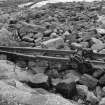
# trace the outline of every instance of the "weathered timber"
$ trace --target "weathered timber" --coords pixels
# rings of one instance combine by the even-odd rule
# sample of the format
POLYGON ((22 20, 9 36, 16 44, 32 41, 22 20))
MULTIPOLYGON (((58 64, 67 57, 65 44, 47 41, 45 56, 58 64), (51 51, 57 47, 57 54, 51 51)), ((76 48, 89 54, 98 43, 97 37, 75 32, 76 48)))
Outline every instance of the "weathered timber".
POLYGON ((99 53, 92 53, 92 55, 91 55, 93 59, 101 59, 105 60, 105 54, 99 53))
POLYGON ((19 53, 9 52, 0 50, 0 54, 6 54, 8 56, 21 58, 27 60, 47 60, 53 62, 51 61, 58 62, 66 62, 66 63, 70 61, 69 58, 55 57, 45 56, 43 56, 39 55, 41 56, 28 55, 19 53))
POLYGON ((58 54, 63 55, 61 54, 65 55, 74 54, 77 52, 74 50, 56 50, 48 49, 38 48, 32 47, 34 48, 26 47, 12 47, 0 46, 0 50, 11 51, 16 51, 29 52, 33 53, 36 52, 41 52, 44 53, 42 52, 47 53, 51 54, 49 53, 54 54, 58 54))
POLYGON ((96 69, 94 68, 101 69, 105 69, 105 62, 103 61, 91 60, 85 60, 86 63, 90 63, 92 66, 92 68, 96 69))

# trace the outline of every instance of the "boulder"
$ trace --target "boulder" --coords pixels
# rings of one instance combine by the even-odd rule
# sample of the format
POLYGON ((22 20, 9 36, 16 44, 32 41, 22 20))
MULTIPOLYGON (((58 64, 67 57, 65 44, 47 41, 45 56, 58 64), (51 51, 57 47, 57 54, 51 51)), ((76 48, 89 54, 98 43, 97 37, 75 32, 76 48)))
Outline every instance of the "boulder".
POLYGON ((101 49, 103 50, 99 51, 100 52, 98 53, 105 54, 105 49, 101 49))
POLYGON ((80 84, 88 86, 89 89, 94 89, 96 86, 98 82, 98 80, 94 78, 90 75, 87 74, 83 74, 80 79, 79 82, 80 84))
POLYGON ((18 43, 16 41, 12 40, 12 33, 7 30, 7 29, 3 27, 0 31, 0 45, 3 46, 18 46, 18 43))
POLYGON ((54 31, 53 33, 51 33, 50 37, 51 39, 59 37, 54 31))
POLYGON ((87 101, 93 105, 96 105, 97 102, 98 104, 99 100, 98 99, 93 92, 89 91, 87 86, 83 85, 78 85, 76 86, 78 95, 84 98, 86 97, 86 101, 87 101))
POLYGON ((68 99, 73 98, 73 95, 74 97, 77 93, 76 87, 76 83, 74 82, 68 83, 60 82, 62 83, 58 83, 55 88, 56 88, 56 92, 61 94, 63 97, 68 98, 68 99))
POLYGON ((47 67, 47 64, 42 61, 42 63, 41 62, 34 62, 34 61, 30 61, 28 62, 28 66, 30 70, 32 70, 33 73, 44 73, 47 67), (43 64, 42 64, 43 63, 43 64))
POLYGON ((0 79, 2 79, 15 78, 16 76, 14 70, 15 70, 15 66, 12 62, 5 60, 0 60, 0 79))
POLYGON ((62 37, 66 40, 71 40, 71 34, 67 31, 65 31, 62 36, 64 36, 62 37))
POLYGON ((88 42, 83 42, 79 43, 82 45, 82 48, 88 48, 89 46, 88 42))
POLYGON ((96 29, 99 34, 105 34, 105 29, 99 28, 96 29))
POLYGON ((104 75, 100 77, 99 82, 100 85, 103 86, 105 85, 105 73, 104 75))
POLYGON ((17 60, 16 63, 16 65, 22 68, 26 68, 27 66, 26 62, 23 60, 17 60))
POLYGON ((22 39, 22 41, 29 42, 30 43, 34 43, 34 39, 27 36, 24 36, 22 39))
POLYGON ((50 83, 51 85, 50 81, 51 82, 48 76, 42 73, 37 73, 39 74, 36 74, 30 79, 31 80, 26 83, 33 88, 43 88, 48 90, 50 87, 50 83))
POLYGON ((67 83, 68 84, 72 82, 76 82, 79 81, 80 77, 80 75, 75 73, 74 71, 74 73, 72 72, 70 73, 68 73, 61 82, 63 83, 67 83))
MULTIPOLYGON (((2 103, 1 104, 5 103, 3 102, 10 103, 10 105, 14 103, 22 104, 33 105, 78 105, 77 103, 69 101, 58 95, 52 94, 47 93, 49 94, 41 94, 37 92, 34 90, 34 92, 26 91, 24 91, 20 89, 13 86, 9 85, 6 83, 2 81, 0 81, 0 96, 2 101, 1 101, 2 103)), ((8 105, 7 103, 6 105, 8 105)))
POLYGON ((81 75, 81 74, 73 70, 68 70, 65 76, 63 77, 66 79, 71 78, 71 80, 78 81, 80 79, 81 75))
POLYGON ((44 37, 49 37, 52 32, 53 31, 49 29, 49 30, 44 31, 44 37))
POLYGON ((98 69, 96 70, 95 70, 94 74, 93 72, 93 77, 99 79, 104 73, 104 69, 98 69))
POLYGON ((91 48, 92 50, 97 51, 102 50, 105 46, 105 44, 93 44, 91 48))
POLYGON ((92 37, 90 43, 91 43, 91 47, 93 51, 94 50, 98 51, 104 48, 105 46, 105 44, 100 40, 94 37, 92 37))
POLYGON ((52 70, 47 70, 46 74, 50 77, 53 78, 58 78, 59 76, 58 70, 56 69, 50 69, 52 70))
POLYGON ((71 44, 71 48, 73 49, 77 49, 82 48, 82 45, 79 43, 74 42, 72 43, 71 44))
POLYGON ((88 92, 87 94, 86 101, 90 102, 92 104, 90 105, 94 105, 98 104, 99 100, 94 94, 93 92, 88 92))
POLYGON ((102 97, 105 96, 105 92, 103 90, 100 86, 97 86, 96 88, 96 92, 95 90, 97 98, 98 98, 100 101, 102 97))
POLYGON ((32 37, 35 39, 43 38, 43 34, 39 32, 32 37))
POLYGON ((88 87, 84 85, 76 85, 78 95, 83 97, 87 96, 88 91, 88 87))
POLYGON ((65 44, 64 45, 64 41, 61 37, 57 37, 59 38, 50 39, 46 41, 45 40, 42 44, 42 47, 50 49, 59 49, 64 48, 65 44))
POLYGON ((99 103, 99 105, 105 105, 105 96, 104 99, 103 97, 99 103))
POLYGON ((7 55, 1 54, 0 55, 0 60, 7 60, 7 55))

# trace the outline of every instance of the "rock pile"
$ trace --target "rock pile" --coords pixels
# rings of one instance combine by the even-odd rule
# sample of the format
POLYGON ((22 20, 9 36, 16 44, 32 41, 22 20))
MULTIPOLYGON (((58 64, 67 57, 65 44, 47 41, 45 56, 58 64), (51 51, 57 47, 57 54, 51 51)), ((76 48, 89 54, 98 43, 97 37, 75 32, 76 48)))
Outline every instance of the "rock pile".
MULTIPOLYGON (((45 61, 27 61, 23 59, 18 59, 11 56, 8 56, 4 54, 0 54, 0 104, 13 105, 17 105, 16 103, 24 105, 85 105, 83 104, 90 105, 105 105, 105 64, 99 64, 87 63, 83 62, 83 56, 81 59, 81 51, 78 53, 73 61, 69 64, 63 64, 45 61)), ((0 17, 1 15, 0 22, 0 45, 5 46, 18 46, 22 47, 22 46, 42 48, 50 49, 65 50, 79 50, 83 48, 90 48, 93 52, 101 54, 105 54, 105 21, 105 17, 103 11, 105 2, 100 2, 95 2, 90 3, 86 2, 80 2, 48 4, 40 8, 35 8, 31 9, 27 7, 21 10, 17 7, 15 8, 16 10, 12 11, 13 8, 11 7, 7 9, 6 6, 3 7, 0 7, 0 17), (4 7, 8 10, 9 11, 5 11, 4 7)), ((105 60, 101 59, 96 56, 90 58, 88 54, 84 54, 87 59, 101 61, 105 62, 105 60)), ((42 55, 48 55, 47 52, 42 55)))

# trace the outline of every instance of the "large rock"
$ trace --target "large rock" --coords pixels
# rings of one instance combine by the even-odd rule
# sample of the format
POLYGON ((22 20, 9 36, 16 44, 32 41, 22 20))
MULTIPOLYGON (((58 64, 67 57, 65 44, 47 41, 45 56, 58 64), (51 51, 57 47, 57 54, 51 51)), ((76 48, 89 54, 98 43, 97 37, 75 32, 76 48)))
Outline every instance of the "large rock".
POLYGON ((103 86, 105 85, 105 73, 104 75, 100 77, 99 82, 100 85, 103 86))
POLYGON ((8 102, 11 103, 25 104, 32 105, 79 105, 76 103, 74 103, 67 100, 58 95, 52 94, 39 94, 38 92, 34 91, 35 92, 24 91, 16 87, 9 85, 6 83, 2 81, 0 81, 0 95, 4 101, 5 100, 8 104, 8 102))
POLYGON ((100 86, 97 86, 96 89, 96 95, 99 100, 101 100, 102 97, 105 96, 105 92, 103 90, 100 86))
POLYGON ((27 71, 23 71, 20 67, 17 66, 13 63, 9 61, 5 60, 0 60, 0 79, 15 79, 21 81, 31 81, 34 76, 35 75, 27 71))
POLYGON ((64 40, 60 37, 52 39, 51 39, 47 41, 45 41, 42 43, 42 47, 50 49, 57 49, 64 48, 65 44, 64 45, 64 40))
POLYGON ((105 34, 105 29, 99 28, 96 29, 99 34, 105 34))
POLYGON ((87 96, 88 91, 88 87, 84 85, 76 85, 78 95, 83 97, 87 96))
POLYGON ((0 79, 6 79, 11 78, 15 78, 16 76, 14 70, 15 72, 15 66, 12 62, 5 60, 0 60, 0 79))
POLYGON ((91 46, 92 50, 98 51, 104 48, 105 46, 104 42, 103 44, 102 41, 94 37, 92 37, 91 40, 91 46))
POLYGON ((30 70, 32 70, 33 73, 44 73, 47 67, 47 64, 46 63, 42 61, 42 63, 41 62, 34 62, 34 61, 30 61, 28 62, 28 66, 30 70), (42 64, 43 63, 43 64, 42 64))
POLYGON ((51 33, 50 37, 51 39, 59 37, 57 34, 58 33, 52 32, 54 33, 51 33))
POLYGON ((26 68, 27 66, 26 62, 23 60, 17 60, 16 63, 16 65, 22 68, 26 68))
POLYGON ((79 81, 79 83, 84 85, 88 86, 89 89, 94 89, 96 86, 98 82, 98 80, 87 74, 83 74, 83 77, 82 75, 79 81))
POLYGON ((28 83, 28 85, 32 87, 33 88, 40 88, 49 89, 50 87, 50 83, 51 85, 49 77, 46 75, 42 73, 37 73, 39 74, 35 74, 28 83))
POLYGON ((64 79, 71 79, 71 81, 78 81, 80 79, 81 75, 81 74, 73 70, 68 70, 68 71, 64 77, 64 79))
POLYGON ((105 96, 104 99, 103 97, 99 103, 99 105, 105 105, 105 96))
POLYGON ((105 54, 105 49, 103 49, 98 53, 105 54))
POLYGON ((16 41, 12 40, 12 33, 7 30, 7 29, 3 27, 0 31, 0 45, 5 46, 18 46, 18 43, 16 41))
POLYGON ((49 29, 49 30, 44 31, 44 37, 49 37, 52 32, 53 31, 49 29))
POLYGON ((76 95, 77 93, 76 87, 76 83, 75 82, 67 83, 69 84, 62 82, 60 84, 59 82, 56 86, 56 92, 59 93, 64 97, 69 99, 76 95))
POLYGON ((86 100, 92 104, 93 105, 94 105, 98 104, 99 100, 95 95, 93 92, 89 92, 88 91, 86 100))
POLYGON ((98 69, 93 73, 93 77, 99 79, 104 73, 105 72, 104 69, 98 69))
POLYGON ((62 36, 64 36, 62 37, 66 40, 71 40, 71 34, 67 31, 65 31, 62 36))
POLYGON ((0 60, 7 60, 7 55, 1 54, 0 55, 0 60))
POLYGON ((84 98, 86 97, 86 101, 90 102, 92 105, 94 105, 99 102, 99 100, 95 95, 93 92, 89 91, 87 86, 83 85, 78 85, 76 86, 78 94, 78 95, 84 98))
POLYGON ((82 45, 79 43, 74 42, 72 43, 71 44, 72 49, 78 49, 82 48, 82 45))

